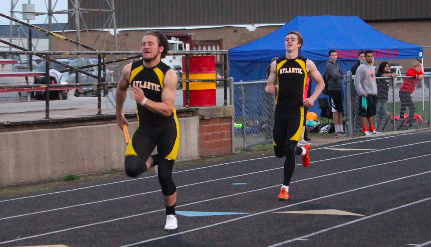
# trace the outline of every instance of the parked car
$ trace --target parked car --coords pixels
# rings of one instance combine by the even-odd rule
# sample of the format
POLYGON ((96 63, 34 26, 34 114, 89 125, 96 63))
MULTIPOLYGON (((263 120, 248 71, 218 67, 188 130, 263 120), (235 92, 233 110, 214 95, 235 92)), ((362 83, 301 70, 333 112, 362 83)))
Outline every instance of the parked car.
MULTIPOLYGON (((64 82, 68 82, 69 74, 69 72, 62 72, 60 78, 57 78, 60 76, 56 75, 56 80, 60 83, 64 82)), ((50 64, 50 70, 53 69, 59 72, 62 71, 66 70, 67 68, 59 64, 52 62, 50 64)), ((46 70, 46 63, 45 61, 41 61, 35 68, 34 71, 45 72, 46 70)), ((68 65, 72 61, 69 59, 57 59, 57 61, 68 65)), ((69 90, 62 90, 61 93, 63 99, 67 99, 68 91, 69 90)))
MULTIPOLYGON (((23 72, 30 71, 29 64, 28 66, 27 60, 22 60, 17 63, 18 64, 13 64, 12 69, 15 72, 23 72)), ((32 67, 34 71, 35 69, 38 64, 34 61, 32 61, 32 67)))
MULTIPOLYGON (((67 70, 67 68, 59 64, 52 62, 50 64, 50 69, 54 69, 58 71, 62 71, 67 70)), ((43 62, 41 62, 36 66, 34 70, 36 71, 45 72, 46 70, 46 64, 44 60, 43 62)), ((62 75, 62 79, 61 77, 60 82, 68 82, 69 76, 69 72, 63 72, 62 75)), ((56 59, 56 61, 69 65, 69 63, 73 60, 67 59, 56 59)))
MULTIPOLYGON (((97 89, 97 86, 84 86, 82 89, 78 90, 78 94, 83 93, 82 95, 88 95, 90 96, 95 95, 98 93, 94 90, 97 89)), ((78 80, 78 83, 97 83, 98 81, 97 79, 84 74, 80 73, 80 76, 78 80)), ((98 59, 96 58, 83 58, 81 66, 85 66, 98 64, 98 59)), ((106 82, 113 82, 113 73, 106 66, 106 82)), ((96 76, 98 75, 98 67, 96 66, 84 69, 87 72, 92 74, 96 76)), ((69 74, 68 82, 71 83, 76 83, 76 73, 73 72, 69 74)), ((78 60, 73 58, 69 64, 69 65, 74 67, 78 67, 78 60)))

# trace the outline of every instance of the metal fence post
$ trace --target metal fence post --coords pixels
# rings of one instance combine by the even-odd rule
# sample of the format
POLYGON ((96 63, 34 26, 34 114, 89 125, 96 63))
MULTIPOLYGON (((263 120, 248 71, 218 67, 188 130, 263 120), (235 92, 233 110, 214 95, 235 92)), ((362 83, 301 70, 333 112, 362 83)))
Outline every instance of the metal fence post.
POLYGON ((428 89, 429 99, 428 97, 429 103, 429 109, 428 122, 428 126, 431 126, 431 74, 430 77, 428 79, 429 84, 428 85, 428 89))
MULTIPOLYGON (((235 114, 233 114, 231 122, 231 141, 232 153, 235 153, 235 125, 234 127, 235 119, 235 114)), ((234 78, 231 77, 227 80, 229 81, 230 97, 230 101, 229 105, 233 105, 233 100, 234 94, 233 90, 234 90, 233 84, 234 78)))
POLYGON ((395 95, 396 83, 395 78, 391 78, 392 85, 393 91, 392 99, 393 103, 393 111, 392 115, 393 119, 393 131, 395 131, 395 126, 396 122, 395 115, 396 114, 395 111, 396 104, 395 99, 395 95))
POLYGON ((242 118, 242 125, 243 143, 243 147, 246 148, 246 140, 245 129, 246 131, 245 124, 245 92, 244 87, 245 86, 241 85, 241 95, 239 99, 241 103, 241 108, 242 112, 241 116, 242 118))
POLYGON ((353 137, 353 128, 352 109, 352 101, 351 92, 352 78, 352 74, 349 70, 347 73, 345 84, 345 90, 346 106, 347 114, 346 118, 347 122, 347 132, 349 137, 353 137))

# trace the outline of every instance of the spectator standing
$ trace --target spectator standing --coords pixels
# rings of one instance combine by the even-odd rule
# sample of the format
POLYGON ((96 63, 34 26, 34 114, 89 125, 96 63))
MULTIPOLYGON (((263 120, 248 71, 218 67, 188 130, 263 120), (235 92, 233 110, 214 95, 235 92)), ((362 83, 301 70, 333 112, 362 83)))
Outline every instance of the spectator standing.
POLYGON ((358 61, 353 65, 351 69, 352 75, 355 75, 358 67, 360 66, 361 62, 361 61, 365 61, 365 51, 360 51, 358 54, 358 61))
POLYGON ((359 96, 359 112, 363 135, 366 136, 373 134, 379 134, 374 128, 374 116, 376 115, 377 93, 376 77, 375 72, 373 51, 367 50, 365 53, 366 60, 361 62, 361 64, 358 68, 354 80, 354 84, 357 92, 359 96), (369 131, 367 131, 367 122, 369 126, 369 131))
POLYGON ((423 78, 422 65, 421 63, 415 60, 412 67, 406 72, 406 76, 412 76, 415 78, 405 78, 400 88, 399 94, 401 105, 400 114, 400 118, 404 118, 404 113, 407 107, 409 107, 409 114, 408 118, 409 126, 413 126, 415 109, 412 99, 411 95, 414 91, 418 82, 423 78))
MULTIPOLYGON (((378 126, 379 122, 387 118, 387 106, 386 104, 388 99, 388 93, 391 81, 391 79, 377 79, 377 101, 376 110, 377 116, 375 119, 375 126, 378 126)), ((396 77, 396 73, 390 73, 391 68, 390 67, 389 63, 385 61, 383 61, 379 66, 378 70, 376 73, 376 77, 389 77, 394 78, 396 77)))
POLYGON ((328 52, 329 60, 326 64, 326 73, 328 85, 328 94, 330 97, 331 105, 333 114, 333 118, 335 129, 335 138, 342 137, 346 136, 343 126, 343 113, 344 113, 342 92, 343 72, 339 66, 336 62, 337 58, 337 53, 335 50, 331 50, 328 52))
MULTIPOLYGON (((365 51, 359 51, 357 55, 358 55, 358 60, 351 68, 352 75, 353 77, 356 73, 357 68, 360 66, 361 61, 365 61, 365 51)), ((356 126, 361 125, 358 109, 358 107, 352 107, 352 122, 354 126, 353 128, 356 129, 356 126)), ((356 90, 351 90, 351 102, 358 102, 360 97, 357 93, 356 90)), ((353 85, 351 85, 352 87, 353 89, 353 85)))

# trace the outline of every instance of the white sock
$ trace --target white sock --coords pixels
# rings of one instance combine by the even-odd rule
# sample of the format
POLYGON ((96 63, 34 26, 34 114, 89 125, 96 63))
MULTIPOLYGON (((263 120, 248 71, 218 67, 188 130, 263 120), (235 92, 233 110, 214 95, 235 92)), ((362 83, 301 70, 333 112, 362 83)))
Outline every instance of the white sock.
POLYGON ((282 188, 280 189, 285 188, 288 193, 289 189, 289 186, 283 185, 282 184, 282 188))
POLYGON ((307 155, 306 154, 307 150, 305 148, 301 147, 302 149, 302 151, 301 156, 307 155))

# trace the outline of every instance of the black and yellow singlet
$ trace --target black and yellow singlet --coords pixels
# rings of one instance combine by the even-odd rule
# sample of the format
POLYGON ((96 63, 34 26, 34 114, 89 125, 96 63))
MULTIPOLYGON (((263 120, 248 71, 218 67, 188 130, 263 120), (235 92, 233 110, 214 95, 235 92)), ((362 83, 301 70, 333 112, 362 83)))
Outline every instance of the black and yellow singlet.
MULTIPOLYGON (((138 85, 144 92, 145 96, 150 100, 157 102, 161 102, 162 91, 164 87, 163 83, 166 72, 171 68, 162 62, 155 66, 156 67, 148 68, 144 67, 141 60, 132 63, 130 78, 129 82, 130 86, 134 85, 138 85)), ((173 110, 173 114, 168 117, 163 116, 152 112, 145 107, 137 103, 138 127, 144 125, 159 125, 165 123, 168 119, 176 118, 175 113, 175 107, 173 110)))
POLYGON ((277 64, 276 69, 276 84, 278 85, 276 93, 276 102, 275 102, 277 106, 297 106, 295 107, 303 106, 304 92, 306 84, 306 80, 308 75, 306 68, 306 58, 299 56, 295 59, 291 59, 281 58, 276 61, 277 64))

